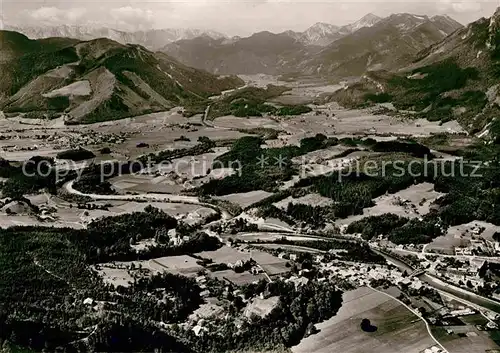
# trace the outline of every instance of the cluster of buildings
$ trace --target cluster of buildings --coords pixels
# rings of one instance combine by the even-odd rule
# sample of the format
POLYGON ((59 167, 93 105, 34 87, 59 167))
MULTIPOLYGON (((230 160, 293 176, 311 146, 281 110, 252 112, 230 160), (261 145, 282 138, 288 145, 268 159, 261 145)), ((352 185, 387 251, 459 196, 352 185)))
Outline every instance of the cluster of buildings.
POLYGON ((484 286, 486 282, 484 278, 487 272, 488 263, 483 259, 472 258, 465 262, 455 261, 456 267, 445 264, 441 262, 436 266, 434 273, 459 286, 468 285, 470 288, 471 284, 475 288, 484 286))
POLYGON ((391 268, 384 266, 360 263, 355 265, 339 264, 327 264, 324 269, 328 271, 337 277, 347 281, 356 286, 367 286, 374 280, 385 280, 394 284, 399 284, 415 290, 420 290, 425 284, 416 277, 405 276, 398 268, 391 268))
POLYGON ((487 256, 500 254, 500 242, 494 242, 488 241, 484 239, 471 239, 467 246, 454 247, 455 255, 460 256, 466 256, 483 255, 487 256))

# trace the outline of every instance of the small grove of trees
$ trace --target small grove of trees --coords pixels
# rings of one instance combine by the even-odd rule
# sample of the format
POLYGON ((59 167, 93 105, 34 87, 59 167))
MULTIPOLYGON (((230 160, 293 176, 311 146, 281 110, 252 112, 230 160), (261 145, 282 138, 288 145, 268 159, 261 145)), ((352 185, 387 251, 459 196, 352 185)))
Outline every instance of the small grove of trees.
POLYGON ((443 234, 443 230, 439 225, 437 218, 430 216, 425 216, 422 220, 416 219, 410 219, 392 214, 384 214, 379 216, 371 216, 350 224, 347 229, 347 233, 361 233, 364 239, 369 240, 378 235, 386 235, 390 241, 396 244, 424 244, 429 242, 433 239, 443 234))
POLYGON ((94 158, 96 157, 94 153, 88 150, 80 148, 81 149, 77 149, 69 150, 58 153, 56 157, 59 159, 75 161, 76 162, 94 158))

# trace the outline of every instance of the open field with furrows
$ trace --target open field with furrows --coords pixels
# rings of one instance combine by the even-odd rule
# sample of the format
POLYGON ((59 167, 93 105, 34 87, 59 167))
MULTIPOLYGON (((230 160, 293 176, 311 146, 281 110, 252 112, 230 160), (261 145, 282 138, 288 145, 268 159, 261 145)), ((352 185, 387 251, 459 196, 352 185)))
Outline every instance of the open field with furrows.
POLYGON ((268 253, 259 250, 239 249, 225 246, 215 251, 207 251, 195 254, 206 259, 212 259, 214 263, 227 264, 234 264, 239 261, 245 262, 251 259, 261 266, 268 275, 274 275, 289 272, 289 270, 286 266, 287 260, 281 259, 268 253))
POLYGON ((287 260, 276 257, 268 253, 261 251, 256 250, 252 250, 251 253, 252 259, 256 261, 267 274, 271 276, 284 274, 290 272, 290 268, 285 265, 289 262, 287 260))
POLYGON ((203 267, 197 264, 197 260, 195 258, 185 255, 175 256, 158 258, 147 261, 146 267, 154 271, 165 271, 173 274, 177 274, 190 277, 195 277, 200 270, 203 270, 203 267))
MULTIPOLYGON (((256 241, 270 242, 279 240, 285 238, 289 240, 302 241, 314 241, 316 239, 302 236, 288 235, 276 233, 261 232, 259 233, 242 233, 235 235, 228 235, 223 237, 230 238, 244 242, 258 242, 256 241)), ((318 239, 319 242, 323 240, 318 239)))
POLYGON ((248 251, 241 250, 230 247, 225 246, 213 251, 205 251, 200 253, 194 254, 206 259, 212 259, 214 263, 225 264, 234 264, 240 260, 244 262, 249 261, 252 257, 251 253, 248 251))
POLYGON ((265 280, 268 278, 263 274, 257 274, 255 275, 249 272, 237 273, 232 270, 225 270, 223 271, 209 272, 209 275, 220 280, 224 280, 237 286, 242 286, 261 281, 261 280, 265 280))
POLYGON ((402 217, 413 218, 419 217, 430 212, 430 205, 443 194, 435 191, 432 183, 422 183, 417 185, 413 185, 408 188, 393 194, 385 195, 374 199, 375 206, 364 209, 363 214, 350 217, 336 221, 336 224, 340 226, 344 225, 348 225, 363 218, 370 216, 376 216, 388 213, 392 213, 402 217))
POLYGON ((204 268, 198 264, 195 258, 185 255, 157 258, 149 260, 134 261, 128 262, 121 262, 105 263, 93 266, 105 282, 117 286, 130 286, 129 282, 133 281, 131 274, 136 274, 140 276, 148 276, 165 272, 191 277, 196 277, 198 272, 204 268), (130 269, 131 265, 135 268, 130 269))
POLYGON ((65 228, 82 229, 86 227, 81 223, 81 220, 77 220, 67 219, 62 218, 54 222, 50 222, 46 221, 42 222, 34 217, 27 215, 10 215, 0 214, 0 228, 8 228, 20 226, 24 227, 33 226, 42 226, 60 228, 65 228))
POLYGON ((335 317, 317 325, 320 332, 305 339, 298 345, 292 348, 293 353, 328 353, 332 352, 353 353, 364 353, 368 352, 379 353, 420 353, 426 349, 436 345, 429 335, 424 323, 400 303, 383 294, 376 292, 369 288, 364 287, 343 294, 343 305, 335 317), (372 325, 377 328, 375 332, 364 332, 360 327, 360 323, 364 318, 369 319, 372 325))
POLYGON ((250 206, 271 196, 273 194, 262 190, 257 191, 253 191, 245 193, 241 193, 233 194, 217 197, 217 199, 228 201, 232 203, 236 204, 243 208, 246 208, 250 206))
POLYGON ((463 325, 453 326, 433 327, 433 334, 449 352, 458 353, 468 353, 472 352, 485 353, 496 353, 500 351, 500 345, 495 342, 496 341, 500 343, 500 331, 487 331, 477 330, 479 329, 475 326, 479 324, 483 325, 486 324, 484 317, 480 315, 475 315, 458 318, 463 322, 463 325), (446 331, 448 330, 452 331, 451 334, 446 331))
POLYGON ((454 247, 465 247, 471 245, 471 240, 478 239, 485 240, 489 242, 494 242, 493 236, 496 232, 500 232, 500 227, 483 221, 474 221, 469 223, 451 227, 448 230, 446 235, 434 239, 432 243, 428 245, 426 249, 431 252, 433 251, 448 254, 454 254, 454 247), (473 230, 475 229, 484 229, 485 229, 479 232, 473 230))
POLYGON ((279 250, 294 252, 299 252, 303 253, 316 254, 326 253, 326 251, 318 250, 305 247, 297 246, 293 245, 273 244, 258 244, 258 247, 261 247, 266 249, 279 250))
POLYGON ((29 196, 33 204, 39 207, 45 205, 51 207, 56 208, 57 212, 53 214, 55 221, 41 221, 33 215, 26 213, 15 215, 9 215, 0 213, 0 227, 7 228, 17 226, 43 226, 63 228, 65 227, 77 229, 81 229, 85 228, 87 224, 93 220, 104 217, 116 216, 136 212, 142 212, 149 205, 158 209, 189 224, 193 224, 198 223, 215 213, 213 209, 190 204, 174 203, 151 202, 147 203, 143 202, 117 201, 100 201, 92 203, 98 206, 109 206, 108 210, 95 209, 89 210, 70 207, 69 203, 56 197, 50 197, 43 195, 29 196))

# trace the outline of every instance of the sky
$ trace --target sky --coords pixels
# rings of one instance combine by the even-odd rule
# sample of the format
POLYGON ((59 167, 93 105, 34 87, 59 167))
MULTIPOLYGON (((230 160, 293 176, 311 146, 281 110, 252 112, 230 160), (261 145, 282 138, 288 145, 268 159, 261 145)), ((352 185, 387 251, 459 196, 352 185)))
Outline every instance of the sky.
POLYGON ((478 1, 466 0, 380 0, 369 1, 363 0, 342 1, 338 0, 325 0, 321 1, 305 0, 160 0, 153 1, 114 0, 0 0, 0 16, 5 24, 18 25, 87 25, 109 27, 127 31, 168 28, 194 28, 218 31, 230 36, 237 35, 243 36, 256 32, 266 30, 273 32, 288 30, 302 31, 317 22, 324 22, 342 26, 355 21, 370 12, 382 17, 395 13, 405 12, 421 15, 447 14, 463 24, 467 24, 481 17, 490 17, 500 5, 500 0, 482 0, 478 1))

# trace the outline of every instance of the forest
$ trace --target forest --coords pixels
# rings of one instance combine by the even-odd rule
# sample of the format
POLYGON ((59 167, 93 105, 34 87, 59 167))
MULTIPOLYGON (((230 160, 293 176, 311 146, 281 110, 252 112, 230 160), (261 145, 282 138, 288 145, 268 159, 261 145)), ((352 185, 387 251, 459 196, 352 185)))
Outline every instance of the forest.
MULTIPOLYGON (((289 347, 299 342, 312 325, 333 316, 342 304, 342 294, 332 283, 315 281, 305 287, 296 288, 293 284, 277 281, 271 283, 263 282, 242 288, 243 293, 249 297, 265 292, 267 296, 279 296, 280 303, 270 316, 261 319, 254 317, 237 330, 232 319, 214 323, 218 329, 200 337, 195 337, 191 330, 181 330, 177 324, 183 322, 202 302, 201 289, 193 279, 167 273, 163 273, 145 277, 133 275, 133 281, 127 286, 114 287, 103 282, 92 265, 99 267, 99 263, 120 260, 146 259, 158 256, 186 254, 217 249, 220 245, 217 238, 199 235, 192 236, 192 241, 181 247, 170 246, 165 231, 177 227, 182 232, 177 221, 156 209, 149 207, 144 212, 101 219, 90 224, 87 230, 58 229, 34 227, 18 227, 0 231, 0 263, 3 281, 0 287, 0 341, 7 347, 21 346, 34 351, 80 352, 89 351, 147 351, 158 349, 168 352, 217 352, 228 349, 247 349, 289 347), (152 251, 134 257, 129 250, 131 243, 154 236, 163 252, 152 251), (158 330, 159 321, 174 324, 169 331, 158 330), (228 339, 220 340, 218 334, 224 334, 228 339), (92 305, 85 303, 89 297, 92 305)), ((232 297, 233 315, 238 315, 242 308, 241 297, 232 297)), ((139 267, 137 274, 147 270, 139 267)), ((352 248, 353 254, 359 252, 352 248)))
MULTIPOLYGON (((45 350, 54 351, 58 347, 64 347, 68 351, 89 351, 78 346, 83 338, 94 330, 97 341, 89 340, 106 351, 114 344, 105 332, 112 327, 124 336, 129 324, 147 330, 148 325, 138 325, 152 320, 168 322, 182 321, 201 304, 200 289, 194 280, 166 273, 155 275, 148 278, 138 278, 128 287, 113 288, 103 282, 90 265, 117 260, 137 260, 139 256, 130 246, 131 241, 138 241, 144 238, 157 238, 159 245, 149 252, 141 253, 140 258, 147 259, 151 257, 186 254, 193 252, 214 250, 221 246, 218 239, 205 234, 193 235, 190 241, 178 247, 170 245, 166 231, 180 226, 175 219, 149 206, 145 211, 122 216, 104 218, 90 224, 87 230, 60 229, 39 227, 15 227, 0 231, 0 265, 2 269, 2 284, 0 288, 0 339, 38 351, 45 350), (105 317, 97 316, 92 308, 84 304, 85 298, 91 298, 99 306, 107 308, 105 317)), ((154 336, 154 330, 148 333, 154 336)))
POLYGON ((214 323, 216 330, 197 338, 191 331, 185 338, 185 341, 193 342, 193 350, 197 352, 250 351, 259 351, 278 350, 288 348, 299 343, 306 333, 313 325, 331 317, 336 314, 342 304, 342 292, 335 287, 333 283, 312 281, 306 286, 296 287, 291 283, 280 281, 269 283, 262 281, 255 284, 251 284, 242 289, 247 299, 261 293, 265 293, 266 297, 279 296, 280 300, 278 307, 273 310, 270 315, 264 318, 255 317, 249 322, 243 322, 243 326, 239 330, 232 320, 220 320, 214 323))

